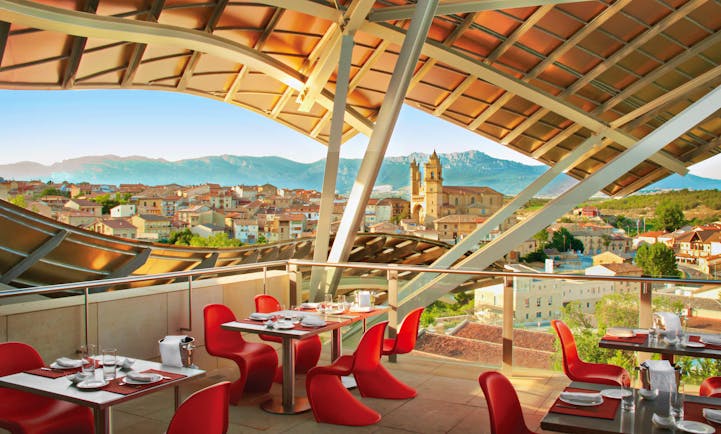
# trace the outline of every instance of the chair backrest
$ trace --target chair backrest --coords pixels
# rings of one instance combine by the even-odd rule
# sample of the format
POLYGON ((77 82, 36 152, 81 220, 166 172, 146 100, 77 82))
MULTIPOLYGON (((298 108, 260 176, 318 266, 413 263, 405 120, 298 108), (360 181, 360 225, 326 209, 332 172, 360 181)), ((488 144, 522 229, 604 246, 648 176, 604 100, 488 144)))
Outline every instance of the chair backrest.
POLYGON ((9 375, 27 370, 39 368, 45 365, 38 352, 32 346, 19 342, 5 342, 0 344, 0 376, 9 375))
POLYGON ((278 300, 274 297, 270 295, 264 294, 259 294, 254 297, 256 312, 263 313, 267 313, 279 311, 281 309, 281 305, 278 300))
POLYGON ((491 434, 524 434, 530 432, 526 426, 518 396, 513 386, 510 382, 503 374, 493 371, 486 371, 479 376, 478 380, 487 402, 487 405, 490 417, 491 434))
POLYGON ((385 330, 389 321, 384 321, 374 325, 365 332, 360 341, 353 355, 354 359, 353 364, 353 371, 372 371, 380 362, 383 339, 385 330))
POLYGON ((572 378, 572 371, 574 367, 580 363, 580 359, 578 355, 575 339, 568 326, 563 322, 559 320, 552 320, 551 323, 557 334, 560 340, 563 358, 563 366, 565 374, 570 378, 572 378))
POLYGON ((228 410, 230 382, 225 381, 207 387, 192 394, 179 407, 171 420, 166 434, 225 434, 228 428, 228 410))
POLYGON ((235 321, 236 318, 232 311, 226 306, 221 304, 211 304, 204 307, 204 332, 206 349, 210 355, 218 355, 228 349, 237 349, 244 346, 245 342, 240 333, 221 329, 220 325, 227 322, 235 321))
POLYGON ((420 318, 425 308, 421 307, 414 310, 407 314, 400 325, 398 333, 396 337, 393 352, 395 354, 403 354, 408 353, 414 349, 417 340, 420 318))

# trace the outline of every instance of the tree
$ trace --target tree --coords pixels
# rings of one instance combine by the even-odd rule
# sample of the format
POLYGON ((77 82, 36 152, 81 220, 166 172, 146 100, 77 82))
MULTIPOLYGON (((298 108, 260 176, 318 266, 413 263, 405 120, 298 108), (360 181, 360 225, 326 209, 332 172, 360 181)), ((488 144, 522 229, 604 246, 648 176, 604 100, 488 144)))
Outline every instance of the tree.
POLYGON ((17 195, 10 198, 9 202, 15 205, 23 208, 27 208, 27 203, 25 197, 22 195, 17 195))
POLYGON ((636 264, 641 268, 646 276, 655 277, 671 277, 678 278, 680 275, 676 262, 675 254, 673 250, 662 243, 655 243, 651 245, 645 243, 638 248, 635 259, 636 264))
POLYGON ((656 220, 656 226, 661 229, 671 232, 676 230, 683 226, 686 222, 681 205, 677 202, 673 202, 668 200, 662 200, 655 209, 656 220))
POLYGON ((574 237, 566 228, 562 228, 559 230, 554 232, 552 236, 551 240, 547 247, 554 248, 560 252, 565 252, 569 250, 579 251, 583 251, 584 247, 582 242, 574 237))
POLYGON ((544 262, 548 257, 541 247, 523 257, 521 259, 522 262, 530 263, 531 262, 544 262))
POLYGON ((257 244, 267 244, 268 242, 264 234, 259 234, 258 237, 256 245, 257 244))
POLYGON ((194 235, 188 228, 186 228, 180 231, 173 231, 168 238, 168 244, 179 245, 190 245, 190 242, 194 235))

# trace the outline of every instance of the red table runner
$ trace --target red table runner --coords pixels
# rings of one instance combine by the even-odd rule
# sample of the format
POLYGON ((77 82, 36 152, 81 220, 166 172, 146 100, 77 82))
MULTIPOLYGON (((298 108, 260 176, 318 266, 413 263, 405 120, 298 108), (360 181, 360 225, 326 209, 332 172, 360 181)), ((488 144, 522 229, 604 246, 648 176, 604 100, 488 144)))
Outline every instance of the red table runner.
MULTIPOLYGON (((691 342, 700 342, 700 336, 694 335, 690 335, 688 339, 690 343, 691 342)), ((717 350, 721 350, 721 346, 717 345, 707 344, 709 343, 704 343, 705 347, 711 349, 717 350)))
POLYGON ((115 393, 126 395, 134 393, 147 388, 152 387, 178 379, 186 377, 186 375, 176 374, 158 370, 150 369, 141 372, 146 373, 152 373, 159 374, 168 378, 155 383, 143 384, 124 384, 125 377, 117 378, 111 381, 108 385, 103 387, 102 390, 115 393))
MULTIPOLYGON (((550 408, 549 412, 578 416, 600 418, 613 420, 620 405, 620 400, 618 399, 603 398, 603 403, 596 406, 576 406, 572 408, 570 405, 561 401, 559 396, 550 408)), ((596 393, 599 391, 568 387, 563 390, 569 392, 575 392, 596 393)))
MULTIPOLYGON (((326 326, 310 327, 303 326, 299 323, 300 324, 295 324, 293 329, 285 329, 286 330, 291 330, 310 331, 326 326)), ((263 325, 265 321, 261 321, 249 319, 244 319, 236 321, 238 322, 246 324, 263 325)), ((268 328, 268 331, 284 331, 284 329, 280 329, 276 329, 268 328)))
POLYGON ((721 405, 704 404, 698 403, 688 402, 684 402, 684 420, 688 420, 700 422, 713 426, 716 430, 716 434, 721 434, 721 424, 714 423, 705 419, 702 412, 704 408, 710 408, 714 409, 721 410, 721 405))
POLYGON ((622 337, 606 335, 602 337, 602 340, 621 342, 627 342, 637 344, 643 344, 646 340, 649 334, 645 333, 638 333, 632 337, 622 337))

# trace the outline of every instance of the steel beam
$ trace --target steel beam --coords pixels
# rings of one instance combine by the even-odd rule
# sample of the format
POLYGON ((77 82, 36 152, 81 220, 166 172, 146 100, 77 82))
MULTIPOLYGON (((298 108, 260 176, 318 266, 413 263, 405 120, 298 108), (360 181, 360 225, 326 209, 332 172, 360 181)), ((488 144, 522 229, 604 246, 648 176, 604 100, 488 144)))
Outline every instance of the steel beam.
MULTIPOLYGON (((354 47, 354 33, 343 35, 341 43, 341 53, 338 65, 337 81, 331 125, 326 158, 323 186, 321 194, 320 213, 316 231, 315 245, 313 257, 314 262, 325 262, 328 258, 328 249, 330 237, 331 221, 333 211, 342 140, 344 108, 346 104, 348 90, 353 47, 354 47)), ((310 293, 309 300, 314 301, 321 301, 323 295, 327 290, 325 269, 320 267, 313 267, 311 273, 310 293)))
MULTIPOLYGON (((621 153, 599 170, 552 201, 525 221, 515 226, 456 265, 455 268, 485 269, 494 261, 521 243, 531 235, 541 230, 578 204, 603 188, 610 182, 633 168, 696 125, 713 114, 721 108, 721 86, 719 86, 678 114, 673 118, 643 138, 634 146, 621 153)), ((399 315, 403 316, 416 307, 427 305, 467 279, 463 277, 447 276, 443 280, 443 285, 434 285, 425 290, 404 294, 400 301, 401 306, 399 315)))
MULTIPOLYGON (((431 266, 439 268, 446 268, 450 267, 467 252, 475 250, 480 242, 495 228, 500 225, 543 188, 551 182, 559 175, 579 163, 584 155, 592 149, 597 148, 603 137, 599 134, 588 138, 555 165, 551 167, 530 184, 511 201, 500 209, 470 234, 436 260, 431 266)), ((402 287, 400 294, 401 299, 407 295, 428 289, 429 285, 436 284, 439 275, 434 273, 421 273, 402 287)))
MULTIPOLYGON (((84 52, 85 47, 87 43, 87 37, 75 36, 72 42, 69 56, 67 62, 61 85, 65 89, 73 87, 80 61, 84 52)), ((99 0, 86 0, 82 10, 86 13, 96 13, 99 0)))
MULTIPOLYGON (((186 63, 185 67, 177 87, 180 91, 186 88, 203 53, 196 51, 195 50, 186 63)), ((214 29, 221 17, 227 5, 229 0, 218 0, 205 26, 204 31, 212 35, 214 29)))
MULTIPOLYGON (((126 87, 130 86, 132 83, 143 56, 147 47, 147 44, 141 43, 135 43, 128 64, 121 80, 121 86, 126 87)), ((148 21, 157 22, 166 0, 154 0, 150 7, 146 20, 148 21)))
MULTIPOLYGON (((411 79, 422 47, 433 19, 434 14, 439 0, 420 0, 407 34, 403 41, 400 53, 373 131, 339 226, 329 257, 328 262, 344 262, 348 257, 355 235, 363 217, 366 204, 380 168, 411 79)), ((334 268, 329 290, 334 291, 340 279, 342 269, 334 268)))
MULTIPOLYGON (((462 14, 481 11, 531 7, 552 4, 578 3, 578 0, 450 0, 442 3, 437 7, 436 15, 443 15, 462 14)), ((378 9, 372 12, 369 17, 369 21, 387 21, 407 19, 413 15, 416 5, 406 5, 402 6, 392 6, 378 9)))
POLYGON ((7 284, 11 282, 33 266, 38 261, 44 257, 58 246, 68 235, 68 231, 61 229, 41 245, 35 249, 18 263, 13 266, 5 273, 0 276, 0 283, 7 284))
POLYGON ((2 61, 9 36, 10 22, 0 21, 0 66, 2 65, 2 61))
POLYGON ((110 273, 106 278, 118 278, 125 277, 131 274, 145 263, 150 256, 152 249, 148 248, 144 248, 139 252, 130 260, 110 273))

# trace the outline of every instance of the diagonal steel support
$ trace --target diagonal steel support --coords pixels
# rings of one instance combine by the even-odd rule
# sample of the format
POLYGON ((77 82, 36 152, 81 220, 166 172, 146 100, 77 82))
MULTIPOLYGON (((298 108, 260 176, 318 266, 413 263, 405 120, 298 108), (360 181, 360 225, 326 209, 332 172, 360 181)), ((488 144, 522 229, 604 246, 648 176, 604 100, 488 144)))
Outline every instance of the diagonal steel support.
MULTIPOLYGON (((610 182, 632 169, 649 157, 702 121, 721 109, 721 86, 719 86, 678 114, 673 118, 637 142, 634 146, 630 147, 596 172, 555 199, 522 223, 515 226, 458 264, 454 268, 484 269, 525 240, 529 236, 541 230, 578 204, 603 188, 610 182)), ((437 279, 423 291, 417 291, 405 294, 399 302, 399 316, 403 316, 416 307, 427 305, 467 279, 459 276, 446 276, 437 279)))
MULTIPOLYGON (((400 53, 373 131, 356 179, 352 189, 327 262, 344 262, 348 257, 357 231, 364 213, 367 202, 381 165, 418 59, 422 47, 433 19, 439 0, 419 0, 407 34, 403 42, 400 53)), ((343 270, 335 267, 331 273, 329 292, 335 292, 343 270)))
MULTIPOLYGON (((328 144, 323 185, 321 197, 319 220, 317 226, 313 261, 318 262, 325 262, 327 259, 330 236, 331 219, 333 211, 342 138, 344 119, 344 110, 346 105, 354 40, 354 34, 344 34, 341 43, 341 55, 339 60, 329 140, 328 144)), ((318 267, 314 267, 311 272, 311 280, 309 301, 321 300, 321 296, 326 290, 325 269, 318 267)))
POLYGON ((16 264, 0 277, 0 283, 6 284, 11 282, 30 268, 38 261, 44 257, 53 250, 67 237, 68 233, 66 230, 60 230, 54 235, 16 264))
POLYGON ((9 36, 10 22, 0 21, 0 65, 2 65, 2 61, 9 36))
MULTIPOLYGON (((500 225, 537 193, 563 172, 573 167, 581 161, 586 153, 597 147, 603 138, 602 133, 590 137, 577 147, 529 185, 510 202, 495 213, 475 230, 434 262, 431 266, 437 268, 449 268, 466 252, 475 250, 479 242, 487 237, 492 230, 500 225)), ((399 296, 402 299, 407 294, 422 292, 440 276, 435 273, 421 273, 401 288, 399 296)))

